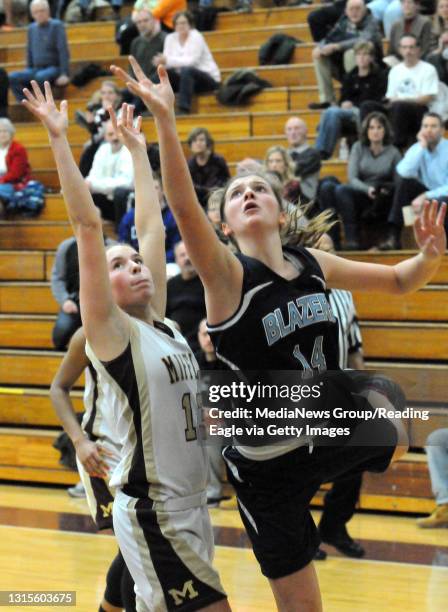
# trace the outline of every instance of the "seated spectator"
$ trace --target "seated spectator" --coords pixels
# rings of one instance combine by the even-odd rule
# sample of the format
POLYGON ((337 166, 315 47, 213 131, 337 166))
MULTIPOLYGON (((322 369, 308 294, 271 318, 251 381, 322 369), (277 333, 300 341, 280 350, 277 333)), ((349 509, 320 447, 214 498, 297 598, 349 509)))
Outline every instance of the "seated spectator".
MULTIPOLYGON (((134 21, 140 35, 132 41, 130 49, 130 54, 135 57, 146 76, 153 80, 156 78, 157 73, 153 61, 154 57, 163 52, 164 42, 167 33, 161 31, 160 22, 155 19, 148 8, 143 8, 135 12, 134 21)), ((133 96, 131 103, 135 105, 137 113, 147 109, 145 108, 139 97, 133 96)), ((132 76, 133 74, 131 67, 129 71, 132 76)))
POLYGON ((80 159, 80 170, 84 177, 87 176, 90 171, 95 153, 104 140, 105 125, 109 120, 109 113, 107 109, 112 106, 117 112, 122 100, 120 90, 113 81, 103 81, 100 90, 94 93, 87 106, 87 110, 83 113, 77 110, 74 117, 77 124, 87 129, 91 135, 91 140, 86 144, 80 159))
MULTIPOLYGON (((91 0, 78 0, 78 4, 80 9, 82 21, 86 21, 88 16, 92 16, 93 8, 90 6, 96 4, 91 0)), ((112 8, 114 15, 114 19, 118 21, 120 17, 121 8, 123 4, 123 0, 108 0, 112 8)), ((59 13, 57 13, 58 18, 63 18, 59 15, 62 15, 64 11, 65 7, 64 5, 66 0, 58 0, 61 5, 59 9, 59 13)))
POLYGON ((427 59, 428 63, 432 64, 435 68, 437 72, 438 77, 441 82, 448 86, 448 31, 441 34, 440 38, 439 45, 436 51, 430 55, 427 59))
POLYGON ((390 36, 388 55, 383 60, 386 64, 392 67, 400 63, 402 57, 400 53, 400 41, 404 34, 411 34, 416 37, 420 50, 421 56, 425 57, 430 50, 431 38, 431 22, 429 18, 420 14, 420 4, 419 0, 401 0, 403 17, 393 24, 390 36))
POLYGON ((374 17, 378 22, 382 22, 385 36, 389 39, 390 37, 393 24, 402 17, 402 8, 400 0, 373 0, 367 4, 368 8, 374 17))
POLYGON ((345 10, 345 14, 341 16, 333 28, 327 35, 313 50, 313 59, 319 93, 319 103, 310 103, 309 107, 313 109, 320 109, 329 107, 335 100, 335 94, 332 79, 342 80, 344 72, 348 72, 354 68, 355 62, 353 49, 355 44, 361 40, 372 42, 379 56, 381 56, 381 36, 376 21, 367 9, 363 0, 348 0, 345 10))
POLYGON ((334 1, 313 11, 308 14, 307 19, 312 37, 314 42, 319 42, 326 37, 340 17, 343 15, 347 1, 348 0, 334 0, 334 1))
POLYGON ((419 528, 431 528, 448 527, 448 428, 440 428, 430 433, 426 442, 425 448, 428 459, 428 465, 432 488, 436 504, 436 509, 427 517, 416 520, 419 528))
POLYGON ((214 153, 214 141, 209 132, 206 128, 199 127, 192 130, 188 138, 188 143, 192 156, 188 161, 188 165, 198 199, 201 204, 205 209, 210 192, 214 189, 223 186, 231 176, 225 159, 221 156, 214 153))
POLYGON ((333 154, 337 142, 341 135, 357 133, 359 124, 363 119, 363 103, 370 101, 379 101, 383 99, 386 91, 387 79, 386 72, 378 67, 375 63, 375 55, 374 48, 371 42, 359 42, 354 46, 356 67, 343 78, 341 94, 339 106, 332 106, 324 111, 321 117, 316 147, 320 154, 322 159, 329 159, 333 154))
POLYGON ((126 210, 129 195, 133 188, 133 168, 131 156, 127 148, 122 145, 110 121, 105 125, 105 141, 98 149, 94 157, 92 167, 85 181, 96 205, 101 211, 103 219, 115 221, 116 230, 126 210))
POLYGON ((299 203, 302 194, 299 181, 294 176, 295 165, 287 150, 281 146, 273 146, 268 149, 265 156, 264 165, 264 170, 275 174, 280 182, 283 190, 282 196, 289 202, 295 204, 299 203))
POLYGON ((398 148, 406 148, 414 139, 419 129, 423 115, 428 111, 428 107, 438 94, 439 86, 439 80, 434 66, 420 59, 420 49, 416 37, 410 34, 405 34, 400 41, 400 53, 403 57, 403 61, 391 69, 388 78, 388 85, 386 97, 389 101, 388 114, 395 137, 395 143, 398 148))
POLYGON ((175 31, 165 38, 163 54, 156 55, 153 61, 155 67, 162 64, 166 67, 173 90, 178 93, 178 111, 181 115, 190 113, 193 94, 213 91, 218 88, 221 78, 220 71, 212 55, 202 34, 194 28, 194 22, 191 14, 187 11, 181 11, 175 15, 174 20, 175 31))
POLYGON ((441 118, 435 113, 428 112, 424 115, 416 143, 409 149, 397 167, 397 183, 392 208, 388 217, 389 227, 388 238, 379 246, 384 250, 400 248, 400 236, 403 223, 402 208, 411 204, 416 214, 420 214, 423 204, 427 200, 436 199, 440 202, 448 201, 448 139, 443 138, 444 130, 441 118))
POLYGON ((193 352, 199 351, 199 344, 197 334, 199 323, 206 316, 204 290, 202 283, 195 269, 192 264, 185 246, 184 242, 180 242, 174 247, 175 261, 180 270, 180 274, 170 279, 167 284, 167 301, 166 316, 176 322, 179 326, 181 332, 186 339, 193 352))
POLYGON ((36 80, 41 87, 46 80, 59 86, 67 85, 69 81, 69 52, 65 29, 63 22, 50 18, 50 10, 47 0, 32 0, 30 6, 31 14, 34 20, 28 27, 27 52, 27 66, 25 70, 12 72, 9 76, 11 90, 19 103, 23 98, 23 87, 29 87, 31 80, 36 80))
POLYGON ((441 35, 448 31, 448 0, 438 0, 437 5, 437 9, 432 19, 432 26, 430 48, 430 53, 434 52, 439 53, 443 50, 440 46, 441 35))
MULTIPOLYGON (((161 179, 156 175, 154 175, 154 184, 158 197, 162 212, 162 218, 165 229, 165 245, 166 261, 170 263, 174 262, 174 247, 181 239, 174 217, 169 207, 163 192, 161 184, 161 179)), ((118 234, 120 242, 124 242, 130 244, 137 252, 139 248, 135 226, 135 211, 134 206, 124 214, 119 225, 118 234)))
MULTIPOLYGON (((57 350, 64 350, 67 346, 72 336, 75 332, 82 324, 79 307, 79 267, 77 241, 75 237, 71 237, 61 242, 57 249, 51 275, 51 289, 53 296, 60 306, 60 310, 53 329, 52 336, 52 340, 54 345, 57 350)), ((104 236, 105 247, 114 244, 116 242, 104 236)))
POLYGON ((315 199, 318 183, 321 164, 321 160, 319 152, 307 143, 307 127, 305 122, 301 119, 297 117, 292 117, 285 123, 285 133, 289 146, 287 150, 295 165, 294 175, 300 180, 301 189, 305 203, 315 199))
MULTIPOLYGON (((323 184, 320 194, 320 206, 325 209, 334 207, 342 219, 345 236, 345 250, 357 250, 361 247, 360 234, 360 221, 374 222, 385 221, 390 210, 392 202, 395 168, 401 157, 400 152, 391 144, 392 138, 390 125, 386 117, 380 113, 372 113, 367 116, 362 125, 360 139, 352 148, 349 159, 348 173, 349 183, 344 185, 327 182, 323 184)), ((338 247, 341 241, 337 235, 336 240, 338 247)))
POLYGON ((6 206, 13 196, 15 191, 22 189, 30 181, 30 167, 26 150, 23 145, 14 140, 15 129, 9 118, 0 118, 0 218, 3 217, 6 206))

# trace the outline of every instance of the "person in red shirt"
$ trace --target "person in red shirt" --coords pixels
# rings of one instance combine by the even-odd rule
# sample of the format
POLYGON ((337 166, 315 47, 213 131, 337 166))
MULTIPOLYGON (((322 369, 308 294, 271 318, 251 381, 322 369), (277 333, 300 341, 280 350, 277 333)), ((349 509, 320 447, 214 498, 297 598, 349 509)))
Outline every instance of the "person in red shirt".
POLYGON ((30 167, 26 150, 23 145, 13 140, 15 129, 11 121, 7 118, 0 118, 0 219, 3 215, 4 211, 4 205, 8 203, 16 191, 23 188, 30 181, 30 167))

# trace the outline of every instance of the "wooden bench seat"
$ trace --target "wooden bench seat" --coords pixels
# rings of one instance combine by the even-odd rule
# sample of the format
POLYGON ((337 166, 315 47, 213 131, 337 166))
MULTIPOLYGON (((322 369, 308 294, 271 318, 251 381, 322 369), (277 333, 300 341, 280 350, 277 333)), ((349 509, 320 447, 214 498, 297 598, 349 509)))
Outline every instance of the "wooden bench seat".
POLYGON ((0 346, 3 348, 16 348, 53 349, 52 336, 52 330, 54 326, 55 317, 50 315, 26 315, 0 314, 0 346))
MULTIPOLYGON (((0 385, 33 386, 49 387, 59 366, 63 353, 54 351, 22 350, 16 350, 0 349, 0 385)), ((81 378, 78 384, 83 385, 83 378, 81 378)))
MULTIPOLYGON (((60 427, 60 423, 52 405, 49 395, 49 389, 29 388, 12 387, 10 388, 0 388, 0 425, 5 426, 60 427)), ((82 391, 72 391, 71 398, 76 412, 80 413, 84 411, 82 396, 82 391)))
POLYGON ((60 453, 52 446, 59 432, 42 430, 23 430, 15 428, 0 428, 0 479, 11 480, 21 480, 37 482, 46 482, 70 485, 75 484, 79 479, 77 472, 66 468, 59 464, 60 453))

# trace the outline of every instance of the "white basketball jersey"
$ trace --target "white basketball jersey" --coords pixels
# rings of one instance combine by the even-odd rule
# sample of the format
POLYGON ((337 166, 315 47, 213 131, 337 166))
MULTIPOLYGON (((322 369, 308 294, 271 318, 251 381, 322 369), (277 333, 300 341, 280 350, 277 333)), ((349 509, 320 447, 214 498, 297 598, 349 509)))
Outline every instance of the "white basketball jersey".
POLYGON ((132 497, 148 497, 159 502, 172 497, 193 495, 205 489, 208 469, 205 450, 198 440, 196 395, 197 391, 198 365, 186 341, 178 331, 164 323, 157 322, 152 326, 134 318, 130 318, 130 343, 120 356, 109 362, 103 363, 97 359, 87 342, 86 353, 97 373, 98 388, 104 390, 117 441, 121 447, 121 460, 110 480, 110 486, 121 487, 126 494, 132 497))
POLYGON ((103 458, 112 472, 117 466, 120 460, 121 454, 121 446, 118 441, 118 435, 114 426, 110 408, 111 394, 110 385, 105 384, 101 387, 98 385, 97 374, 93 366, 90 364, 85 370, 84 405, 85 411, 82 422, 82 428, 87 434, 90 440, 97 442, 100 446, 104 446, 112 455, 104 455, 103 458))

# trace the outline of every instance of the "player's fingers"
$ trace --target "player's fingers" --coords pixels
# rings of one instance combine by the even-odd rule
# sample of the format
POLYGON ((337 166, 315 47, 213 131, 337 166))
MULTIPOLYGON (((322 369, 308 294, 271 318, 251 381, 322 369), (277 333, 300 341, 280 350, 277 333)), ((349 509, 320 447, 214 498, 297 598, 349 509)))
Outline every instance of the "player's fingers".
POLYGON ((138 132, 141 132, 142 126, 142 117, 140 114, 137 118, 136 123, 136 128, 138 132))
POLYGON ((38 101, 42 103, 45 103, 45 98, 38 84, 35 80, 31 80, 31 86, 33 90, 35 96, 38 101))
POLYGON ((32 105, 37 107, 38 105, 37 101, 35 97, 31 91, 27 88, 23 88, 23 93, 29 103, 33 104, 32 105))
POLYGON ((432 200, 429 210, 429 223, 433 226, 435 225, 436 221, 437 214, 438 208, 438 201, 436 200, 432 200))
POLYGON ((49 82, 45 80, 44 85, 45 97, 48 103, 49 102, 50 104, 54 104, 54 100, 51 87, 49 82))
POLYGON ((135 58, 131 55, 129 57, 129 61, 133 70, 134 73, 139 81, 145 80, 146 76, 140 65, 135 58))
POLYGON ((437 215, 436 222, 436 226, 440 227, 441 226, 443 228, 447 210, 447 203, 443 202, 440 207, 437 215))

